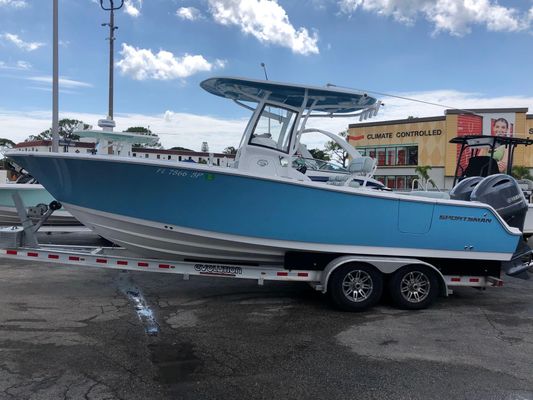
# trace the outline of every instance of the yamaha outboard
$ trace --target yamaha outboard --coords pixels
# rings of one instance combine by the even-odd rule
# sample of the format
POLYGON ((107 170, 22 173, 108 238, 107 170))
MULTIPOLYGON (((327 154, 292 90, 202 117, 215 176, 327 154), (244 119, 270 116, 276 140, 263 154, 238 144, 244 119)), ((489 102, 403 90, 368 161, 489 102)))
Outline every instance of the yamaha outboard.
POLYGON ((451 190, 449 194, 451 199, 457 200, 470 201, 472 193, 476 187, 484 178, 480 176, 476 176, 472 177, 466 178, 462 180, 451 190))
MULTIPOLYGON (((509 226, 517 228, 521 231, 523 231, 528 205, 522 190, 516 180, 511 176, 504 174, 497 174, 482 179, 476 186, 472 192, 470 199, 488 204, 493 207, 509 226)), ((525 271, 531 266, 531 250, 523 238, 519 243, 511 261, 501 263, 502 267, 508 275, 519 277, 526 279, 530 278, 525 271), (524 260, 527 256, 529 260, 524 260)))
POLYGON ((516 180, 511 176, 504 174, 499 174, 486 177, 481 180, 474 189, 470 197, 471 201, 477 201, 491 205, 506 222, 510 226, 515 227, 523 231, 526 214, 528 209, 528 205, 521 189, 516 180))

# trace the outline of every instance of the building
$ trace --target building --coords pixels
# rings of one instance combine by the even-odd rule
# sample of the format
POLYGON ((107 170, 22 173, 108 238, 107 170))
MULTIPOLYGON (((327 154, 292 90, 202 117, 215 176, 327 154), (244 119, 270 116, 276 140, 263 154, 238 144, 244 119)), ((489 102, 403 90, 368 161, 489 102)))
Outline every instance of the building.
MULTIPOLYGON (((132 150, 132 156, 138 158, 160 160, 166 160, 183 161, 201 163, 208 163, 211 155, 213 165, 226 166, 235 159, 235 155, 220 153, 197 152, 182 150, 169 150, 149 148, 139 148, 134 147, 132 150)), ((40 140, 38 141, 31 141, 19 143, 14 148, 20 151, 33 152, 52 152, 52 142, 49 140, 40 140)), ((60 146, 60 152, 79 153, 93 153, 95 150, 95 143, 91 142, 87 142, 71 141, 68 146, 60 146)))
MULTIPOLYGON (((363 154, 377 159, 378 167, 375 177, 389 187, 396 189, 410 189, 413 182, 417 177, 416 166, 430 166, 429 176, 440 189, 451 189, 454 177, 459 145, 448 143, 452 138, 468 134, 507 135, 524 138, 533 137, 533 115, 527 115, 528 108, 503 108, 496 109, 446 110, 443 116, 416 118, 410 118, 399 120, 349 124, 348 141, 363 154)), ((514 164, 533 169, 533 146, 516 148, 514 164)))

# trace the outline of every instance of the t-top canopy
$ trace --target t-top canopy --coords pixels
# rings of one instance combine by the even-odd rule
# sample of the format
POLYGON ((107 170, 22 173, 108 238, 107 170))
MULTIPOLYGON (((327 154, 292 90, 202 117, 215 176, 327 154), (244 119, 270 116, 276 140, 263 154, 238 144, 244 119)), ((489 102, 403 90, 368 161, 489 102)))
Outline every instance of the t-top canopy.
POLYGON ((518 145, 524 145, 528 146, 533 144, 533 140, 526 138, 503 136, 474 135, 473 135, 465 135, 456 137, 450 140, 450 143, 454 143, 471 146, 485 146, 518 145))
POLYGON ((308 98, 305 108, 311 107, 316 99, 316 104, 312 107, 313 111, 332 113, 349 113, 359 111, 375 104, 377 100, 365 94, 336 88, 324 88, 312 86, 291 84, 260 80, 226 77, 214 77, 201 82, 201 87, 212 94, 238 101, 251 102, 256 102, 270 94, 268 99, 294 107, 302 107, 306 90, 308 98))

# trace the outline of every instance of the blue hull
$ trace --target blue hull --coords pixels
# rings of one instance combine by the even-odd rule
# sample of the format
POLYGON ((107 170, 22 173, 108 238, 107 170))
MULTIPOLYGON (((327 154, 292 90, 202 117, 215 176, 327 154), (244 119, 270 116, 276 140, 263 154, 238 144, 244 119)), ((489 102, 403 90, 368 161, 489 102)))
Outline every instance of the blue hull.
MULTIPOLYGON (((282 248, 298 250, 305 249, 334 252, 344 249, 363 254, 397 255, 419 257, 508 260, 516 248, 521 233, 509 229, 490 207, 450 201, 438 201, 430 199, 404 198, 399 194, 332 187, 318 183, 305 183, 265 177, 252 177, 234 170, 206 167, 192 164, 155 162, 98 156, 13 154, 10 157, 36 177, 56 199, 68 206, 138 221, 147 221, 163 230, 195 230, 208 236, 212 233, 223 239, 244 238, 282 248)), ((113 241, 111 230, 98 232, 113 241)), ((131 248, 138 249, 133 242, 131 248)), ((69 209, 75 215, 77 210, 69 209)))

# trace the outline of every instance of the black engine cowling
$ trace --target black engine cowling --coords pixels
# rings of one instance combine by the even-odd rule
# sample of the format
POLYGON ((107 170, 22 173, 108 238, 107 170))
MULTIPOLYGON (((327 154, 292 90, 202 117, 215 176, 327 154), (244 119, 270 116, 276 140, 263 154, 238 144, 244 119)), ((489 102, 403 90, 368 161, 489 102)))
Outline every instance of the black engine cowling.
POLYGON ((509 226, 515 227, 523 231, 526 214, 528 210, 528 205, 521 189, 516 180, 511 176, 504 174, 495 174, 482 179, 475 187, 470 196, 470 200, 477 201, 488 204, 493 207, 509 226))
POLYGON ((449 194, 451 199, 458 200, 470 201, 472 192, 476 187, 484 178, 479 176, 472 177, 466 178, 462 180, 451 190, 449 194))

